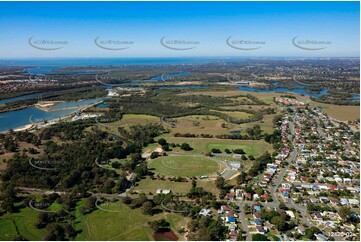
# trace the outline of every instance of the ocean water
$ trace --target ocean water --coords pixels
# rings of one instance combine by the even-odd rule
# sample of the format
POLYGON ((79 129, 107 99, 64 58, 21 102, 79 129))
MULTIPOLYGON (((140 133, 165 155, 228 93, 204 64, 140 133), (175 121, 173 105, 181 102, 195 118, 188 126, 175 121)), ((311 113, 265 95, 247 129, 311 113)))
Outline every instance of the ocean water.
POLYGON ((229 60, 230 61, 238 61, 240 58, 229 58, 225 59, 221 58, 197 57, 179 57, 159 58, 150 58, 49 58, 27 59, 10 59, 8 60, 0 59, 0 66, 32 66, 27 69, 28 74, 38 75, 41 74, 51 74, 53 70, 71 66, 110 66, 133 65, 144 65, 167 64, 198 64, 229 60))

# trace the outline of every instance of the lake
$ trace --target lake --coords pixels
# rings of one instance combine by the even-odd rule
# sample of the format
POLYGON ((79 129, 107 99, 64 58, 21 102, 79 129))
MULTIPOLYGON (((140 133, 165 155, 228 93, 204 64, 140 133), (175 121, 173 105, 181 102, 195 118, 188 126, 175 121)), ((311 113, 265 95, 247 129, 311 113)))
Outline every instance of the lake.
POLYGON ((328 90, 326 89, 321 90, 320 93, 312 93, 302 88, 296 88, 290 89, 286 88, 278 87, 274 89, 258 89, 246 86, 239 86, 239 90, 243 91, 252 92, 266 93, 279 92, 284 92, 282 93, 289 92, 299 94, 301 94, 313 97, 319 97, 322 95, 328 94, 328 90))
MULTIPOLYGON (((242 91, 252 92, 265 93, 279 92, 280 93, 290 93, 301 94, 312 97, 319 98, 320 96, 328 94, 328 89, 323 89, 318 93, 314 93, 307 91, 303 86, 303 89, 301 85, 295 84, 294 86, 298 85, 297 86, 297 88, 294 88, 290 89, 281 87, 277 87, 274 89, 258 89, 246 86, 239 86, 238 89, 242 91)), ((356 102, 360 102, 360 95, 356 94, 352 94, 352 98, 348 99, 346 99, 347 101, 356 102)), ((273 82, 272 84, 276 86, 277 86, 278 82, 273 82)))

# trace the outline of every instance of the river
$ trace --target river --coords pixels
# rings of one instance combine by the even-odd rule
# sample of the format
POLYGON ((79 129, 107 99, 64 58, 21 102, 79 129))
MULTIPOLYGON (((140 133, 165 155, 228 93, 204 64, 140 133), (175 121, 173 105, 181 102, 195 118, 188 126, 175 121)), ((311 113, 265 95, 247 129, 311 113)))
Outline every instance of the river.
POLYGON ((19 110, 2 113, 0 113, 0 132, 5 132, 11 129, 15 129, 23 127, 30 124, 40 122, 45 120, 49 120, 61 118, 66 116, 77 111, 80 106, 90 105, 98 102, 102 99, 91 99, 89 100, 85 100, 74 102, 66 102, 57 104, 50 108, 49 112, 44 111, 34 107, 31 107, 19 110))
MULTIPOLYGON (((61 118, 79 110, 79 106, 83 106, 93 104, 98 102, 102 99, 92 99, 90 100, 85 100, 73 102, 66 102, 57 104, 50 108, 50 111, 48 112, 32 107, 20 110, 0 113, 0 132, 5 132, 10 129, 15 129, 44 120, 48 120, 61 118)), ((291 89, 281 87, 277 87, 278 82, 274 82, 275 89, 258 89, 246 86, 238 86, 239 90, 249 92, 263 92, 267 93, 274 92, 292 93, 301 94, 317 98, 328 93, 328 89, 324 89, 317 93, 313 93, 306 90, 302 86, 298 85, 291 89)), ((179 72, 176 73, 153 77, 148 80, 140 81, 138 82, 164 81, 169 80, 169 78, 184 75, 191 74, 188 72, 179 72)), ((34 98, 42 95, 42 93, 35 94, 31 94, 18 97, 0 100, 0 104, 3 104, 16 101, 34 98)), ((205 87, 207 86, 195 85, 187 85, 183 86, 172 85, 170 86, 165 86, 159 87, 159 89, 174 88, 187 88, 196 89, 205 87)), ((38 74, 43 74, 52 69, 53 71, 54 67, 48 68, 45 66, 32 69, 32 71, 39 72, 38 74)), ((360 102, 360 95, 354 94, 353 93, 351 101, 356 102, 360 102)), ((128 84, 136 84, 134 81, 128 84)))

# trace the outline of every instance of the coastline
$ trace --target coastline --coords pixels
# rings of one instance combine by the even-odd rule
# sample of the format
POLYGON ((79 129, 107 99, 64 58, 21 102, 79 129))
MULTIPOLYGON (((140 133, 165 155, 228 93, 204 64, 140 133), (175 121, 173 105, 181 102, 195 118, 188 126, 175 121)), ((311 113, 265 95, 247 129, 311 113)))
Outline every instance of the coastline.
MULTIPOLYGON (((103 102, 105 100, 101 100, 93 104, 86 105, 83 107, 79 107, 79 109, 70 113, 67 115, 57 118, 49 120, 48 119, 46 123, 34 123, 29 120, 30 122, 31 123, 24 126, 22 126, 12 129, 16 132, 25 131, 29 131, 33 130, 37 128, 44 128, 58 123, 69 118, 73 117, 75 113, 83 111, 89 108, 99 104, 103 102)), ((6 133, 10 130, 6 130, 4 131, 0 131, 0 133, 6 133)), ((58 101, 61 102, 63 101, 58 101)))

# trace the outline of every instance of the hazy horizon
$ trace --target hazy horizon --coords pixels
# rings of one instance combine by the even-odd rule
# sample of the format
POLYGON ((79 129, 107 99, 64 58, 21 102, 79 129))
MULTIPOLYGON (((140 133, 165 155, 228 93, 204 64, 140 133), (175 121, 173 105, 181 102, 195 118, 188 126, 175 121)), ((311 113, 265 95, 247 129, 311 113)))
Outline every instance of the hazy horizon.
POLYGON ((168 58, 199 57, 213 58, 222 57, 250 57, 298 57, 302 58, 315 57, 359 57, 360 47, 359 2, 1 2, 0 7, 5 10, 0 17, 0 28, 3 38, 0 39, 0 59, 29 58, 168 58))

